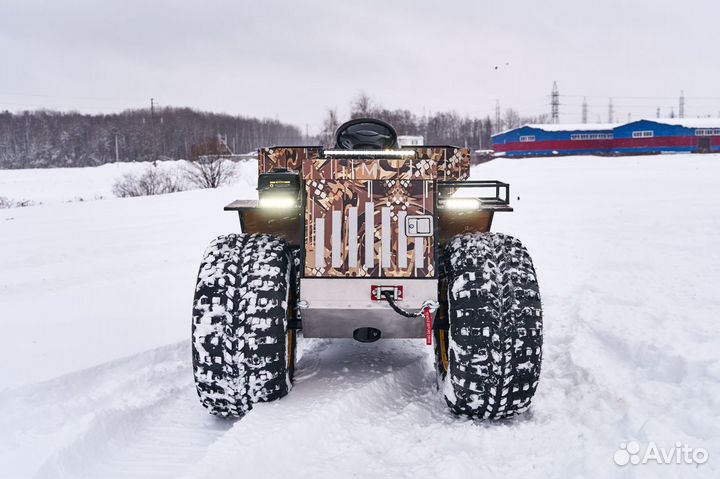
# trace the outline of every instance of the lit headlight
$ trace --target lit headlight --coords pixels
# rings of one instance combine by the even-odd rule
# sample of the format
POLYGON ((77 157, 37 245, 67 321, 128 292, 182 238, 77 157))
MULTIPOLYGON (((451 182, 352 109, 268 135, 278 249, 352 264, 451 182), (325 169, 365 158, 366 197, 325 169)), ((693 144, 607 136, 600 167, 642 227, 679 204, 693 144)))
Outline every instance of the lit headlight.
POLYGON ((465 210, 474 210, 481 209, 481 201, 476 198, 447 198, 442 204, 442 206, 448 209, 465 210))
POLYGON ((295 171, 289 171, 283 168, 275 168, 272 172, 260 174, 258 180, 259 207, 270 209, 292 209, 297 207, 300 195, 301 183, 299 172, 295 171))
POLYGON ((296 202, 295 198, 287 196, 273 196, 269 197, 260 198, 259 203, 260 208, 292 208, 296 206, 296 202))

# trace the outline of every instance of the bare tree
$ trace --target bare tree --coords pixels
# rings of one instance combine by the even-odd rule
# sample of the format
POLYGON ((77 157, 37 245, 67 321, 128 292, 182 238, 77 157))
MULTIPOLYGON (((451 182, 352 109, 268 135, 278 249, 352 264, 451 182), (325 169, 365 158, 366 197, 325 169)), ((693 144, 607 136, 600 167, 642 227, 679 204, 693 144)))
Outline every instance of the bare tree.
POLYGON ((193 184, 201 188, 216 188, 226 183, 234 177, 235 173, 235 166, 231 158, 232 152, 224 140, 219 137, 208 140, 198 145, 193 146, 191 150, 191 160, 186 172, 187 179, 193 184))
POLYGON ((509 108, 505 110, 503 121, 504 125, 506 129, 516 128, 521 125, 521 119, 519 114, 515 109, 509 108))
POLYGON ((372 116, 373 109, 372 102, 369 96, 364 92, 360 92, 353 102, 351 106, 351 118, 360 118, 372 116))
POLYGON ((326 118, 324 119, 322 129, 320 133, 320 139, 324 146, 328 148, 331 148, 335 146, 335 133, 338 127, 339 127, 339 123, 336 110, 334 109, 328 109, 326 118))

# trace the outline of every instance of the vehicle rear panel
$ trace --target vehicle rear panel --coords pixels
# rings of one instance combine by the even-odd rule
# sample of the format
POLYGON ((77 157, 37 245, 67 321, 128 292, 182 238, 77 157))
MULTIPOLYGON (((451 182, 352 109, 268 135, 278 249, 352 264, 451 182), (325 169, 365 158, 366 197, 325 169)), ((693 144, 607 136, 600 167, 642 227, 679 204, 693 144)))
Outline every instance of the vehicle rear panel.
POLYGON ((323 278, 351 277, 356 278, 435 278, 437 271, 435 252, 436 234, 429 236, 413 236, 405 233, 405 220, 407 216, 426 215, 435 218, 436 182, 463 180, 469 176, 469 153, 467 149, 444 147, 427 147, 407 148, 399 151, 414 152, 402 158, 392 157, 392 152, 388 152, 387 157, 363 158, 344 155, 338 158, 318 147, 279 147, 260 151, 259 168, 261 173, 270 171, 274 168, 286 168, 299 171, 304 181, 305 195, 304 227, 305 249, 304 277, 323 278))

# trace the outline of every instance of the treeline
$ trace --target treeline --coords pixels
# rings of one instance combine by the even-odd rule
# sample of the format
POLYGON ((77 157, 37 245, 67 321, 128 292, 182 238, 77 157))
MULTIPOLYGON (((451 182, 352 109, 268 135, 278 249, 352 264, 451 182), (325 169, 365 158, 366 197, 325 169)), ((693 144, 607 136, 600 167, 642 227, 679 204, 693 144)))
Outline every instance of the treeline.
MULTIPOLYGON (((454 111, 440 112, 419 116, 405 109, 389 110, 375 103, 366 95, 361 93, 351 104, 350 118, 369 117, 381 119, 391 124, 399 135, 420 135, 424 137, 424 143, 430 145, 452 145, 480 149, 492 149, 492 135, 505 129, 514 128, 526 123, 540 123, 547 122, 547 116, 529 117, 522 117, 516 110, 506 109, 497 117, 486 116, 482 118, 463 116, 454 111)), ((335 140, 334 131, 341 122, 335 110, 328 110, 321 132, 321 142, 327 146, 333 145, 335 140)))
MULTIPOLYGON (((221 138, 231 152, 248 153, 262 146, 277 145, 323 144, 330 147, 334 146, 336 129, 341 122, 335 110, 329 110, 318 137, 305 138, 298 127, 271 120, 202 112, 187 108, 163 108, 152 110, 146 109, 125 111, 117 114, 90 115, 71 112, 37 111, 17 113, 0 112, 0 169, 15 168, 68 167, 92 166, 119 161, 150 161, 170 159, 191 159, 194 147, 211 139, 221 138)), ((486 116, 482 118, 464 116, 452 111, 435 113, 421 116, 404 109, 390 110, 372 102, 366 94, 360 94, 351 104, 351 118, 370 117, 382 119, 392 124, 400 135, 423 135, 425 144, 445 144, 469 147, 473 149, 492 149, 491 135, 499 131, 526 123, 540 123, 547 121, 547 117, 521 117, 514 109, 507 109, 498 117, 486 116)))
POLYGON ((168 159, 189 159, 193 145, 221 136, 234 153, 246 153, 262 146, 300 144, 305 140, 297 127, 271 120, 202 112, 186 108, 153 109, 131 110, 116 114, 93 115, 47 111, 38 111, 18 113, 0 112, 0 168, 31 168, 93 166, 116 161, 150 161, 168 159))

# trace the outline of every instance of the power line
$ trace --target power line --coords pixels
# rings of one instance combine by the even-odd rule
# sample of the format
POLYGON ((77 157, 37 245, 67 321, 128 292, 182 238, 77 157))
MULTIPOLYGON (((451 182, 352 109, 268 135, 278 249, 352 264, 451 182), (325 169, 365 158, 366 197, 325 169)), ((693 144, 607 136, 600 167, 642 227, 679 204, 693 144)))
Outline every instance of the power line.
MULTIPOLYGON (((674 105, 673 103, 661 104, 650 104, 644 105, 636 104, 618 103, 614 101, 614 105, 617 107, 626 108, 647 108, 652 109, 659 105, 660 106, 669 107, 674 105)), ((585 103, 564 103, 563 101, 562 105, 567 106, 576 106, 580 107, 585 103)), ((589 103, 588 106, 591 107, 605 107, 607 104, 595 103, 589 103)), ((612 100, 615 100, 614 96, 612 100)))
MULTIPOLYGON (((619 96, 613 95, 614 100, 669 100, 676 101, 678 97, 666 96, 619 96)), ((599 99, 608 98, 608 95, 588 95, 566 94, 561 94, 560 97, 575 98, 597 98, 599 99)), ((720 101, 720 97, 685 97, 686 99, 693 100, 703 100, 720 101)))

